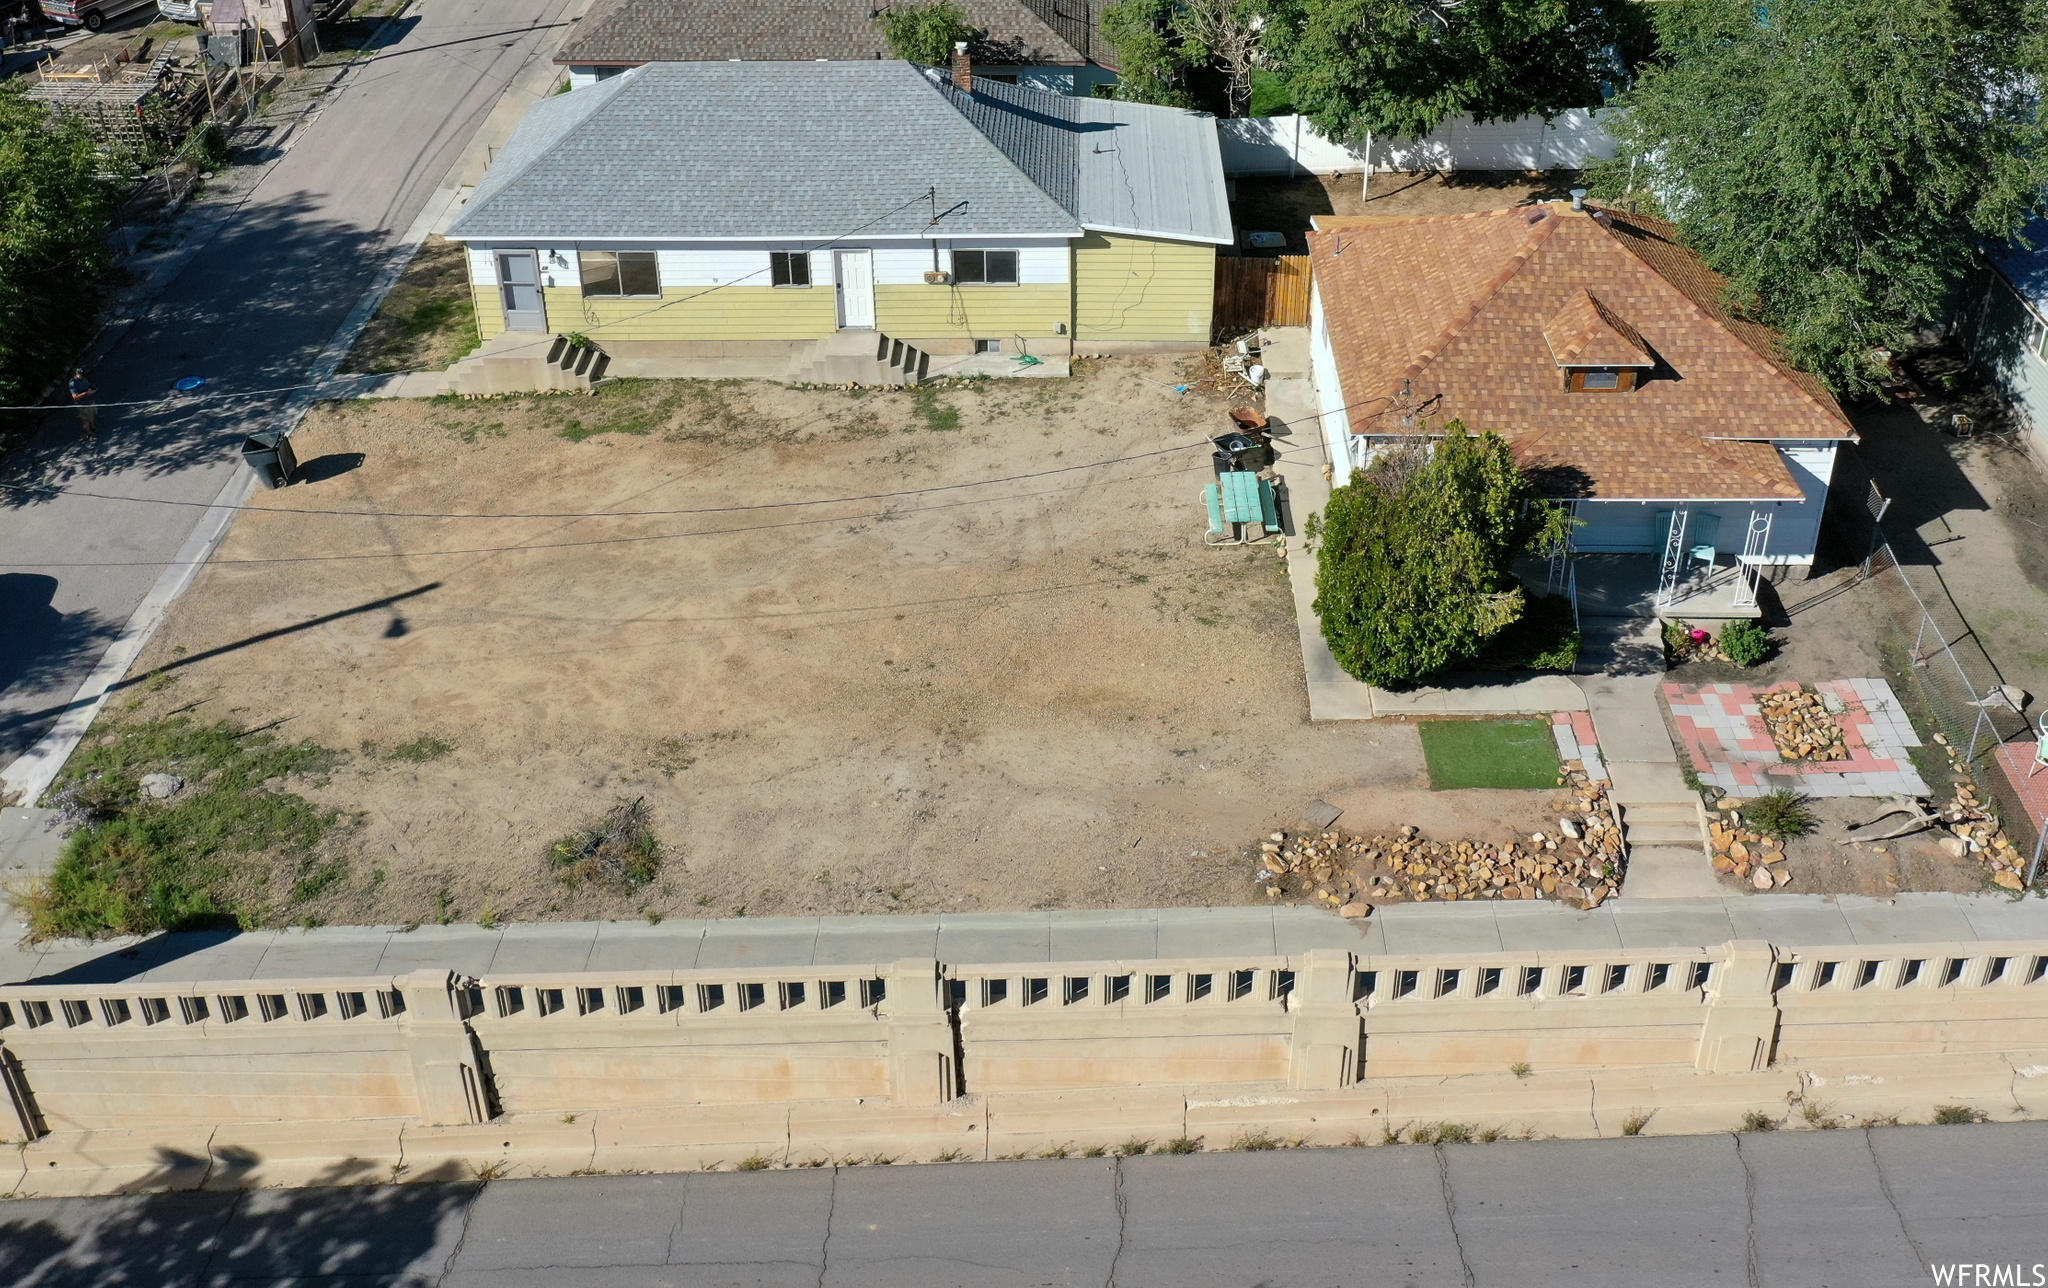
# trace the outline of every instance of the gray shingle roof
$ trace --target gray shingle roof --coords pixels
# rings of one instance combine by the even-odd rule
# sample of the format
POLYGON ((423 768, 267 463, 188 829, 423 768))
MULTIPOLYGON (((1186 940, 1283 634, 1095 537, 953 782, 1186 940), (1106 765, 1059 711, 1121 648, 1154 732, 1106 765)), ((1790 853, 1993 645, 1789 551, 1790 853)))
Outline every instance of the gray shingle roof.
MULTIPOLYGON (((721 0, 599 0, 554 58, 563 65, 632 65, 661 61, 746 61, 871 60, 891 58, 874 16, 887 0, 757 0, 752 4, 721 0)), ((1008 64, 1082 64, 1086 56, 1019 0, 962 0, 971 25, 986 32, 974 54, 980 60, 1008 64)), ((1047 14, 1069 27, 1064 6, 1047 14)), ((1079 27, 1074 34, 1085 42, 1087 27, 1079 27)))
POLYGON ((780 63, 699 63, 652 63, 591 87, 544 100, 531 108, 449 231, 455 238, 638 239, 828 238, 850 234, 917 236, 927 231, 932 213, 924 195, 935 186, 938 210, 966 204, 943 221, 949 235, 1077 235, 1076 220, 952 107, 920 70, 904 62, 780 63))
POLYGON ((1232 236, 1214 120, 1201 114, 1120 102, 1050 95, 984 80, 964 94, 937 70, 886 61, 822 63, 655 63, 531 107, 450 230, 455 239, 640 240, 920 236, 932 231, 925 193, 935 187, 941 236, 1075 236, 1082 226, 1225 244, 1232 236))

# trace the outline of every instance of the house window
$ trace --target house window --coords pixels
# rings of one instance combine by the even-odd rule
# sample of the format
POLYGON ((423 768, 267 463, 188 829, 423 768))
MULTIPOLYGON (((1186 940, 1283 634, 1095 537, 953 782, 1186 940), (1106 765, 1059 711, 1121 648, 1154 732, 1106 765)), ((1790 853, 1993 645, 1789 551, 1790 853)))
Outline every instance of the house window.
POLYGON ((807 287, 811 285, 810 259, 807 252, 771 252, 771 285, 778 287, 807 287))
POLYGON ((952 257, 955 282, 963 284, 1018 284, 1018 252, 999 250, 955 250, 952 257))
POLYGON ((1604 392, 1633 390, 1637 385, 1638 373, 1633 370, 1571 368, 1566 371, 1567 388, 1574 391, 1589 391, 1604 392))
POLYGON ((2029 314, 2026 347, 2029 352, 2048 361, 2048 322, 2029 314))
POLYGON ((661 293, 657 253, 647 251, 613 252, 581 251, 579 257, 583 297, 635 297, 658 298, 661 293))

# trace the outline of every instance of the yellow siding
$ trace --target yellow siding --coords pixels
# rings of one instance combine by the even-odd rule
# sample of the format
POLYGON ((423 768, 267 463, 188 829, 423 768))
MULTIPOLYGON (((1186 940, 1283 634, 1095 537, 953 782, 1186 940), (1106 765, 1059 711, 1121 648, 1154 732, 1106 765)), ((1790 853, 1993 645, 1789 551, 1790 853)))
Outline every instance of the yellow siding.
POLYGON ((1206 344, 1211 336, 1216 251, 1214 246, 1090 232, 1074 243, 1073 288, 1077 341, 1188 341, 1206 344))
POLYGON ((889 336, 919 338, 949 337, 1003 339, 1017 334, 1027 338, 1048 338, 1061 334, 1057 328, 1071 322, 1069 288, 1064 284, 1008 286, 879 285, 876 289, 876 329, 889 336))
POLYGON ((472 283, 472 292, 480 340, 487 340, 503 332, 504 328, 501 293, 495 285, 472 283))
POLYGON ((836 329, 834 293, 830 287, 792 288, 757 287, 681 288, 666 291, 663 299, 584 299, 579 287, 545 289, 548 327, 555 332, 582 332, 601 345, 606 341, 807 340, 825 336, 836 329))

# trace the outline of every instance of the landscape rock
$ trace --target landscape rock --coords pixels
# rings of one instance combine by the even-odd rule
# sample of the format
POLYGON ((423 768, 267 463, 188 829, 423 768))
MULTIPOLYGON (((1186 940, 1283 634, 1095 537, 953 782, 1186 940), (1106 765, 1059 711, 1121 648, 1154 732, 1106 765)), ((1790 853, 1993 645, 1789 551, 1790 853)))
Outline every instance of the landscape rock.
POLYGON ((182 778, 175 775, 160 772, 146 775, 141 778, 139 785, 144 794, 152 798, 161 800, 168 799, 176 794, 184 786, 182 778))
POLYGON ((1372 904, 1356 901, 1343 904, 1339 909, 1340 916, 1350 919, 1357 919, 1369 917, 1373 910, 1372 904))

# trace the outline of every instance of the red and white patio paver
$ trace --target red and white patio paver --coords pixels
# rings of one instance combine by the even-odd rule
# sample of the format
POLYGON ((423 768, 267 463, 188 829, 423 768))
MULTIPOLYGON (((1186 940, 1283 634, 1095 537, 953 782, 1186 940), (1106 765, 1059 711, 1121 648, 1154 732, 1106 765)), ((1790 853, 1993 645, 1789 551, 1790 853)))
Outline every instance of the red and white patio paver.
POLYGON ((1841 726, 1848 757, 1842 760, 1793 762, 1782 759, 1757 704, 1758 693, 1799 690, 1800 684, 1787 682, 1765 688, 1729 683, 1689 686, 1668 683, 1662 686, 1684 748, 1700 781, 1740 798, 1760 796, 1787 787, 1815 797, 1928 796, 1929 790, 1904 749, 1923 745, 1889 685, 1881 679, 1861 678, 1818 682, 1811 687, 1841 726))

